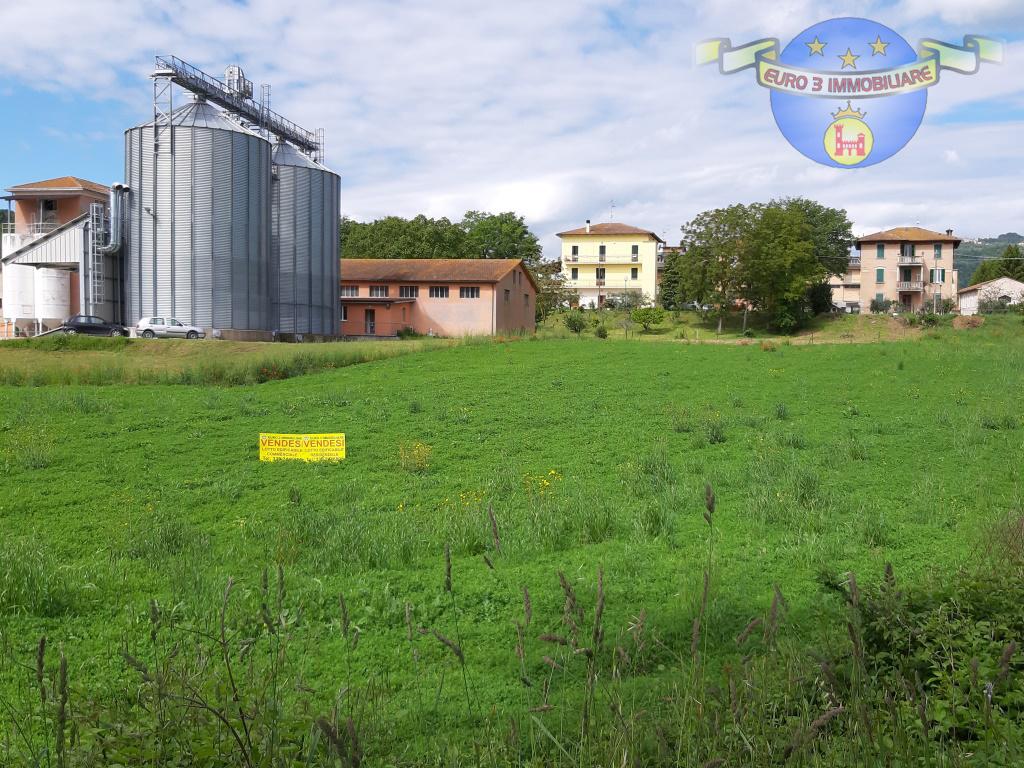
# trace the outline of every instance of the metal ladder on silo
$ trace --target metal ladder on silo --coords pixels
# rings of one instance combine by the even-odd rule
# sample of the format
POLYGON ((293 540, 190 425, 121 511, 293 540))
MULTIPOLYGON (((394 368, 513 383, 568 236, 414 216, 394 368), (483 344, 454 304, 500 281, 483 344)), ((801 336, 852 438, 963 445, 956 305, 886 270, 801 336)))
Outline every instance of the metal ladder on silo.
POLYGON ((108 223, 105 206, 100 203, 91 203, 90 210, 87 264, 87 285, 88 295, 85 302, 87 306, 86 312, 90 314, 94 313, 95 306, 105 301, 105 260, 102 250, 109 240, 108 223))

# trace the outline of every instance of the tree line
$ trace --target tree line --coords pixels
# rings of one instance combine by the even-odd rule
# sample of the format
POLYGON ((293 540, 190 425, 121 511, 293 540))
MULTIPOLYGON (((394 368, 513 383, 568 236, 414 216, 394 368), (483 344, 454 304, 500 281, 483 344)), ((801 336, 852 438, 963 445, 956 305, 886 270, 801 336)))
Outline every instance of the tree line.
POLYGON ((1024 282, 1024 252, 1016 243, 1005 246, 1000 258, 983 260, 971 275, 970 285, 974 285, 1003 277, 1009 278, 1024 282))
POLYGON ((531 268, 541 261, 542 249, 537 238, 529 229, 523 217, 511 212, 494 214, 469 210, 460 221, 454 222, 444 217, 435 219, 422 215, 409 219, 391 215, 371 222, 358 222, 343 216, 340 226, 341 253, 343 258, 364 259, 431 258, 478 259, 482 258, 521 259, 531 268))
POLYGON ((739 204, 704 212, 682 226, 681 251, 667 255, 661 289, 661 304, 668 309, 680 309, 690 301, 709 306, 720 322, 727 313, 739 308, 763 312, 772 327, 783 332, 793 332, 818 313, 831 308, 831 291, 827 278, 846 272, 853 241, 852 227, 845 210, 830 208, 805 198, 784 198, 763 203, 739 204))

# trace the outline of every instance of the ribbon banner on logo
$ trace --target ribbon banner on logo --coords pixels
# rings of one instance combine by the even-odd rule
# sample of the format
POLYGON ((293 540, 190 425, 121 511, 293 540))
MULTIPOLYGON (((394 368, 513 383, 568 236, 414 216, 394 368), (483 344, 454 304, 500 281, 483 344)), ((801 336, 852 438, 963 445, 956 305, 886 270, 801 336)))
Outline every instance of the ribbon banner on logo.
POLYGON ((728 38, 718 38, 705 41, 697 46, 696 58, 699 65, 718 63, 721 74, 730 74, 754 68, 760 86, 787 93, 824 98, 868 98, 889 96, 913 92, 937 84, 941 71, 948 70, 963 74, 975 74, 983 62, 1003 63, 1004 43, 987 37, 966 35, 962 47, 926 38, 920 42, 915 62, 892 68, 859 72, 816 71, 779 63, 780 44, 778 39, 768 38, 735 47, 728 38))
POLYGON ((261 433, 259 437, 260 461, 291 460, 314 461, 337 461, 345 459, 346 455, 345 433, 307 434, 289 434, 261 433))

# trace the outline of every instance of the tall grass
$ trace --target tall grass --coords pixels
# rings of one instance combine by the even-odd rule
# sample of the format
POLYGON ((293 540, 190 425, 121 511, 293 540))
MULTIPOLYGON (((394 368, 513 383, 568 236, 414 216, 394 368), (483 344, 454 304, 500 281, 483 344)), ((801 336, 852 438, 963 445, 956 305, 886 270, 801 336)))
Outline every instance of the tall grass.
POLYGON ((239 354, 236 347, 227 355, 218 355, 218 342, 157 342, 123 338, 56 337, 5 342, 0 347, 0 385, 16 386, 150 384, 240 386, 290 378, 418 352, 471 344, 490 343, 490 339, 422 339, 386 342, 341 342, 301 345, 255 345, 239 354), (188 344, 184 347, 174 347, 175 352, 186 351, 173 358, 162 356, 162 348, 170 350, 170 344, 188 344))
POLYGON ((125 635, 117 696, 89 690, 73 678, 82 661, 39 640, 33 664, 28 650, 0 646, 0 672, 20 681, 11 698, 0 697, 0 756, 10 765, 89 765, 110 764, 256 766, 419 765, 443 755, 446 766, 526 766, 923 765, 1019 764, 1024 757, 1022 615, 1014 609, 1024 597, 1024 520, 1019 511, 999 519, 982 539, 974 569, 930 590, 902 587, 892 566, 863 584, 851 573, 822 575, 823 625, 813 640, 789 628, 789 604, 777 585, 752 616, 737 615, 719 601, 721 570, 714 554, 719 528, 744 523, 706 486, 703 503, 707 551, 700 581, 683 585, 677 617, 686 627, 654 626, 641 607, 630 604, 629 583, 618 583, 601 568, 565 571, 554 565, 542 584, 514 584, 503 566, 511 535, 491 509, 477 519, 486 543, 486 557, 454 559, 448 546, 436 567, 436 588, 414 596, 360 592, 299 604, 281 565, 248 583, 231 580, 192 613, 152 601, 137 619, 142 631, 125 635), (510 630, 505 647, 466 646, 457 584, 471 567, 492 574, 494 609, 505 612, 510 630), (305 682, 307 613, 331 628, 312 642, 344 649, 335 692, 310 688, 305 682), (479 706, 478 688, 486 676, 513 675, 521 693, 486 709, 479 706), (380 616, 395 652, 361 656, 359 637, 368 616, 380 616), (441 717, 440 701, 462 704, 461 727, 441 717), (389 666, 415 671, 405 687, 392 684, 389 666), (721 666, 704 662, 715 645, 732 645, 721 666))

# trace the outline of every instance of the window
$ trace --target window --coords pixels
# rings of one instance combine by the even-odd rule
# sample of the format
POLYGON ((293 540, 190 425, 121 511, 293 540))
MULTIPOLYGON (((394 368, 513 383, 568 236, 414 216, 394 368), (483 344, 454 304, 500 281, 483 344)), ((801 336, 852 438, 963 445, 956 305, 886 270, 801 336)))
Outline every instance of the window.
POLYGON ((460 287, 459 292, 460 298, 465 299, 475 299, 480 298, 480 287, 460 287))
POLYGON ((638 268, 633 267, 635 268, 631 268, 631 279, 634 280, 638 279, 638 268))
POLYGON ((639 245, 632 245, 631 248, 631 255, 634 256, 638 256, 639 252, 639 245))
POLYGON ((524 306, 528 306, 529 304, 530 297, 528 293, 524 293, 523 296, 524 302, 524 306))
POLYGON ((429 298, 449 298, 449 286, 430 286, 429 291, 429 298))
POLYGON ((345 297, 352 298, 359 296, 359 286, 341 286, 340 291, 341 297, 345 297))
POLYGON ((606 246, 604 245, 600 245, 599 248, 599 255, 603 256, 606 255, 606 246))
POLYGON ((574 256, 578 256, 579 254, 579 247, 578 245, 575 245, 571 246, 571 255, 574 256))
POLYGON ((885 272, 884 268, 876 268, 876 283, 885 283, 885 272))
POLYGON ((403 324, 404 323, 406 322, 407 315, 407 311, 406 307, 402 307, 401 312, 401 316, 403 324))
POLYGON ((877 259, 884 259, 884 244, 879 242, 876 246, 876 255, 877 259))
POLYGON ((941 260, 942 256, 942 245, 938 243, 934 245, 934 260, 941 260))
POLYGON ((945 274, 946 270, 942 268, 934 268, 930 270, 930 283, 945 283, 945 274))
POLYGON ((579 275, 579 271, 578 268, 573 267, 572 269, 571 267, 571 279, 574 280, 578 280, 579 275))
POLYGON ((388 286, 370 286, 369 293, 370 298, 384 298, 388 297, 389 290, 388 286))
POLYGON ((506 304, 510 301, 510 297, 511 293, 510 289, 505 289, 504 292, 504 300, 506 304))
POLYGON ((341 305, 341 318, 342 322, 346 322, 348 319, 348 311, 347 313, 348 307, 345 305, 341 305))
POLYGON ((399 286, 399 298, 418 298, 418 286, 399 286))
MULTIPOLYGON (((158 326, 164 326, 164 319, 155 317, 151 319, 151 324, 158 326)), ((93 322, 90 318, 88 322, 93 322)))
POLYGON ((602 267, 595 269, 595 276, 597 280, 604 280, 605 278, 606 268, 602 267))

